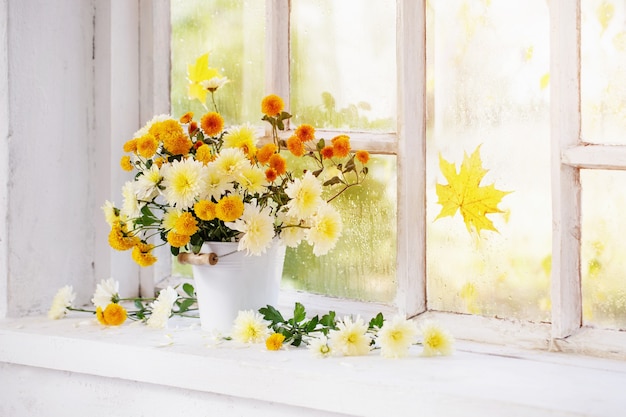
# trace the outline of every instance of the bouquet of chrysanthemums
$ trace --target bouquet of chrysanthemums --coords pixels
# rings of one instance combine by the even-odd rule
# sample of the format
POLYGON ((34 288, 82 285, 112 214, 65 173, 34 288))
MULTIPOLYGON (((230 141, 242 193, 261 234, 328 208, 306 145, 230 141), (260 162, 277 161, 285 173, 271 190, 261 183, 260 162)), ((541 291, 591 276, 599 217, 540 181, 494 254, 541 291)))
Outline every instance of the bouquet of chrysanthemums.
POLYGON ((204 102, 209 92, 215 109, 196 119, 191 111, 177 119, 166 115, 156 116, 124 144, 125 155, 121 158, 122 169, 136 173, 134 179, 123 186, 123 204, 119 208, 107 200, 103 208, 110 227, 109 243, 116 250, 132 250, 132 258, 143 267, 155 263, 154 247, 169 244, 175 256, 180 252, 199 252, 204 241, 238 242, 238 249, 252 255, 261 255, 277 239, 287 246, 294 247, 304 241, 311 245, 316 256, 324 255, 334 247, 342 232, 342 218, 330 202, 350 187, 361 185, 368 173, 369 152, 365 151, 352 152, 348 135, 339 135, 327 141, 317 137, 314 126, 303 124, 286 134, 286 121, 292 116, 284 110, 284 101, 278 95, 267 95, 261 102, 262 120, 271 125, 271 135, 260 140, 253 126, 246 124, 227 128, 215 104, 214 93, 229 80, 208 67, 208 57, 204 54, 189 70, 189 95, 204 102))

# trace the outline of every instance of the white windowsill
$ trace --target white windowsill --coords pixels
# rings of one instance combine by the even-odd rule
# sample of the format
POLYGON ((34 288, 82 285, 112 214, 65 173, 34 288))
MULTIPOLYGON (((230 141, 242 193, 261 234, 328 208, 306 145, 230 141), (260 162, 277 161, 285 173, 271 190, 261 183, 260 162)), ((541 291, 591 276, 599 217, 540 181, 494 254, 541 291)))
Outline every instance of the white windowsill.
POLYGON ((429 358, 419 356, 420 348, 415 345, 409 357, 395 360, 381 358, 376 351, 365 357, 337 357, 326 359, 316 359, 304 348, 290 348, 277 352, 266 351, 263 345, 244 345, 228 341, 219 342, 201 330, 197 319, 171 319, 169 329, 157 330, 138 324, 104 328, 93 321, 88 315, 75 313, 55 322, 42 317, 0 320, 0 365, 6 363, 138 382, 317 410, 321 413, 339 413, 358 416, 517 416, 621 416, 626 405, 623 389, 626 384, 626 362, 613 360, 517 349, 459 341, 453 356, 429 358))

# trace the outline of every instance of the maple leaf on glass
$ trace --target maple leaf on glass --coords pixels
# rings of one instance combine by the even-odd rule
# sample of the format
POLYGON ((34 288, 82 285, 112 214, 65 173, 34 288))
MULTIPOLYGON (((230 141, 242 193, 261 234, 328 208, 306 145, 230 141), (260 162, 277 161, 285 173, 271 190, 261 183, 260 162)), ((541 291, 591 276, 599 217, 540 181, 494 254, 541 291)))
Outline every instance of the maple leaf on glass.
POLYGON ((208 66, 209 58, 209 54, 207 53, 198 58, 193 65, 188 65, 188 72, 189 88, 188 92, 190 100, 191 99, 197 98, 201 103, 205 103, 208 90, 201 84, 205 81, 208 81, 215 78, 221 77, 217 70, 208 66))
POLYGON ((504 213, 498 206, 504 196, 510 193, 510 191, 502 191, 495 188, 494 184, 483 186, 479 185, 488 171, 483 168, 480 156, 480 144, 469 157, 464 151, 464 158, 458 173, 455 164, 448 162, 439 154, 440 170, 449 183, 445 185, 436 183, 436 192, 439 199, 437 203, 443 206, 435 220, 448 216, 454 216, 459 209, 469 233, 474 229, 479 236, 482 229, 498 232, 491 220, 486 217, 487 214, 504 213))

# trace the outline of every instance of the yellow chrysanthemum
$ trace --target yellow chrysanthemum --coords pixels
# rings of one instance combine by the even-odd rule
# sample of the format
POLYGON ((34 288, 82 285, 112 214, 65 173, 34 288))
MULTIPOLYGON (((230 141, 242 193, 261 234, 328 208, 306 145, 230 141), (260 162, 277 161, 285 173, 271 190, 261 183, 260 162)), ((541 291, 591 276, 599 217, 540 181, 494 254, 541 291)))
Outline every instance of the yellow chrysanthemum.
POLYGON ((122 223, 118 221, 118 222, 113 223, 111 230, 109 234, 108 239, 109 244, 112 248, 120 251, 124 251, 133 248, 138 242, 138 238, 134 236, 126 230, 126 226, 122 223))
POLYGON ((154 164, 159 168, 161 168, 166 161, 163 157, 159 157, 155 159, 154 160, 154 164))
POLYGON ((216 204, 210 201, 206 200, 199 200, 194 206, 194 211, 197 217, 203 220, 208 221, 213 220, 216 216, 216 204))
POLYGON ((96 315, 97 319, 101 324, 109 326, 118 326, 124 323, 127 317, 127 313, 126 309, 122 306, 116 303, 109 303, 104 310, 99 305, 96 310, 96 315))
POLYGON ((130 153, 132 152, 136 152, 137 148, 137 140, 134 138, 124 143, 123 148, 124 152, 130 153))
POLYGON ((173 119, 168 119, 156 122, 151 125, 149 132, 157 141, 162 142, 165 149, 173 155, 182 155, 187 154, 193 145, 192 141, 184 132, 182 127, 179 122, 173 119))
POLYGON ((285 339, 285 335, 278 333, 273 333, 273 334, 269 336, 266 340, 266 347, 267 349, 272 351, 276 351, 280 350, 282 346, 285 339))
POLYGON ((215 156, 213 154, 209 145, 204 144, 199 147, 196 151, 195 159, 200 162, 201 162, 205 165, 214 160, 215 156))
POLYGON ((296 129, 295 134, 302 142, 307 142, 313 140, 315 137, 315 131, 314 127, 308 124, 302 124, 296 129))
POLYGON ((255 155, 257 151, 255 142, 256 142, 255 134, 253 128, 249 125, 244 125, 231 129, 224 137, 224 146, 228 148, 240 148, 247 156, 255 155))
POLYGON ((167 235, 167 240, 170 245, 177 248, 182 247, 186 245, 190 242, 190 237, 191 236, 178 233, 173 230, 171 230, 167 235))
POLYGON ((140 242, 133 247, 132 255, 132 259, 138 264, 143 267, 149 266, 154 264, 158 260, 152 253, 153 248, 154 250, 154 245, 140 242))
POLYGON ((277 175, 282 175, 286 173, 286 160, 279 154, 273 154, 270 158, 269 162, 270 168, 274 169, 276 171, 277 175))
POLYGON ((281 97, 276 95, 272 94, 265 97, 262 101, 261 105, 261 109, 262 113, 268 116, 272 117, 276 116, 280 114, 284 108, 284 102, 281 97))
POLYGON ((446 331, 433 322, 427 321, 422 325, 421 330, 423 338, 422 342, 423 346, 423 356, 449 355, 452 354, 454 338, 446 331))
POLYGON ((146 134, 137 139, 137 153, 145 158, 151 158, 156 152, 158 148, 158 143, 156 139, 151 134, 146 134))
POLYGON ((265 145, 259 150, 258 151, 256 155, 258 162, 262 164, 265 164, 269 162, 270 158, 276 151, 276 147, 273 143, 269 143, 265 145))
POLYGON ((197 222, 192 213, 188 212, 183 212, 178 218, 175 224, 174 231, 182 235, 190 236, 197 232, 198 228, 197 222))
POLYGON ((304 143, 296 136, 291 136, 287 141, 287 147, 290 152, 295 156, 300 157, 304 155, 305 151, 304 143))
POLYGON ((126 155, 125 155, 121 157, 120 164, 121 168, 125 171, 132 171, 133 169, 134 168, 132 162, 131 164, 130 156, 126 155))
POLYGON ((334 155, 340 158, 346 157, 349 153, 351 148, 350 143, 349 137, 345 135, 340 135, 332 139, 332 143, 333 151, 334 155))
POLYGON ((201 119, 201 127, 205 134, 209 136, 215 136, 219 135, 222 131, 224 126, 224 121, 222 117, 219 113, 213 112, 207 112, 201 119))
POLYGON ((241 198, 237 196, 228 196, 223 198, 217 203, 216 208, 216 217, 221 220, 225 222, 231 222, 237 220, 243 214, 244 208, 243 202, 241 198))
POLYGON ((370 155, 368 151, 362 150, 360 150, 356 152, 356 159, 360 161, 363 164, 367 164, 370 158, 370 155))

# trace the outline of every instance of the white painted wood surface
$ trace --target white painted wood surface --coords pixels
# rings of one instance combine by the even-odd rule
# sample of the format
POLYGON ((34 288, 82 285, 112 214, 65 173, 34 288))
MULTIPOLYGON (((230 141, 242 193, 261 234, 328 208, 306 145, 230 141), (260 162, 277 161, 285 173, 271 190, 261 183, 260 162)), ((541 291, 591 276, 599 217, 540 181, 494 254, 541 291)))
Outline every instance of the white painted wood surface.
POLYGON ((551 292, 552 310, 552 334, 554 338, 565 338, 581 327, 582 323, 581 273, 580 267, 581 257, 580 239, 581 233, 581 208, 579 170, 562 162, 561 157, 563 150, 579 144, 581 127, 580 100, 580 6, 578 1, 564 0, 555 0, 550 2, 551 38, 550 91, 552 158, 552 209, 553 215, 551 292))
POLYGON ((54 321, 33 318, 0 322, 0 414, 15 417, 61 415, 67 416, 160 415, 284 416, 290 415, 317 416, 328 415, 416 417, 437 415, 449 417, 530 416, 622 416, 626 401, 622 391, 626 380, 626 362, 581 358, 556 353, 532 352, 480 344, 459 343, 453 356, 429 358, 419 356, 420 348, 416 346, 407 358, 394 360, 382 358, 375 352, 365 357, 338 357, 317 360, 304 348, 269 353, 262 345, 241 345, 234 342, 217 343, 208 333, 200 331, 196 318, 173 321, 169 329, 157 330, 138 325, 104 329, 85 316, 54 321))
POLYGON ((9 103, 8 92, 9 88, 8 75, 8 25, 6 24, 8 20, 8 0, 0 0, 0 318, 6 317, 8 309, 8 275, 9 271, 8 258, 8 189, 9 177, 9 142, 11 137, 9 123, 9 103))
POLYGON ((576 168, 589 169, 624 170, 626 166, 626 146, 614 145, 595 145, 587 144, 585 145, 575 146, 565 150, 562 153, 562 163, 576 168))

